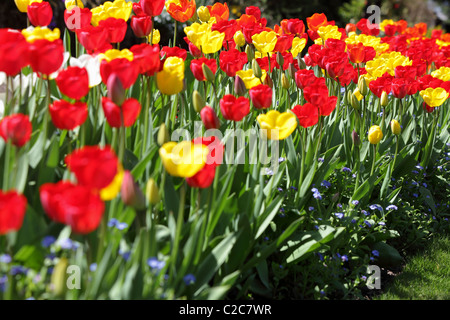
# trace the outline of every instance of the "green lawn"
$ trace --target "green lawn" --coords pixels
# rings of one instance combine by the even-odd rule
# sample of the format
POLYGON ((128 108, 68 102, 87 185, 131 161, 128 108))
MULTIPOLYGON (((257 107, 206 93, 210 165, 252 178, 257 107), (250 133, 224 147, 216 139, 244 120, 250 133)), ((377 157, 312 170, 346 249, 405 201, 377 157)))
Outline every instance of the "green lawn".
POLYGON ((448 235, 438 237, 432 241, 427 248, 419 253, 414 254, 408 261, 404 269, 400 275, 396 277, 392 284, 385 293, 374 299, 379 300, 433 300, 450 299, 450 238, 448 235))

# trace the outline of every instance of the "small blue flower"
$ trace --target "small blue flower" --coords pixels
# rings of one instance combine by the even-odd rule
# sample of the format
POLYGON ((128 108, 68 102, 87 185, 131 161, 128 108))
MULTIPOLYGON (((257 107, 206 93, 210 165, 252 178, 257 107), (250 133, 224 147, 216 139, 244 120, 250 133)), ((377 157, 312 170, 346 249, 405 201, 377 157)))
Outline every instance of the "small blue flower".
POLYGON ((357 200, 353 200, 352 203, 353 205, 357 206, 359 203, 359 201, 357 200))
POLYGON ((338 209, 339 208, 342 208, 342 204, 338 203, 340 204, 337 204, 338 209))
POLYGON ((317 188, 313 188, 310 190, 314 193, 318 192, 318 189, 317 188))
POLYGON ((420 165, 416 165, 415 167, 420 170, 421 170, 425 169, 420 165))
POLYGON ((41 243, 42 247, 47 248, 51 246, 52 244, 56 242, 56 241, 55 237, 51 236, 46 236, 42 239, 41 243))
POLYGON ((151 268, 158 271, 165 267, 165 261, 161 261, 159 260, 155 257, 152 257, 147 260, 147 263, 149 266, 151 268))
POLYGON ((322 163, 324 162, 324 158, 318 158, 318 161, 322 163))
POLYGON ((130 257, 131 253, 130 251, 124 252, 120 252, 119 250, 119 253, 125 261, 128 261, 130 257))
POLYGON ((6 285, 8 281, 8 277, 5 275, 1 276, 0 277, 0 292, 4 292, 6 288, 6 285))
POLYGON ((12 259, 10 255, 8 254, 3 254, 1 255, 0 256, 0 263, 4 263, 7 264, 11 263, 12 259))
POLYGON ((372 250, 372 255, 376 257, 379 257, 379 251, 375 250, 372 250))
POLYGON ((324 188, 328 188, 331 187, 331 183, 326 180, 324 180, 321 182, 321 186, 326 187, 324 188))
POLYGON ((61 249, 65 249, 67 250, 72 249, 74 248, 74 244, 73 242, 70 238, 66 238, 59 241, 59 246, 60 244, 61 249))
POLYGON ((384 222, 379 222, 378 224, 382 226, 385 226, 387 224, 384 222))
POLYGON ((278 160, 279 163, 284 162, 286 159, 284 157, 280 157, 278 160))
POLYGON ((392 204, 388 206, 387 205, 386 210, 398 210, 398 207, 392 204))
POLYGON ((344 262, 348 261, 348 256, 346 255, 342 255, 341 260, 344 262))
POLYGON ((111 218, 108 222, 108 227, 115 227, 117 225, 118 221, 117 219, 113 218, 111 218))
POLYGON ((196 277, 192 274, 187 274, 187 275, 183 277, 183 279, 184 281, 187 286, 194 284, 196 280, 196 277))
POLYGON ((412 173, 414 174, 418 174, 420 173, 416 170, 412 170, 412 173))
POLYGON ((427 184, 425 183, 421 184, 426 188, 427 188, 427 184))
POLYGON ((366 216, 370 215, 370 213, 369 213, 365 210, 361 210, 361 214, 362 213, 366 216))
POLYGON ((265 236, 267 237, 264 237, 264 240, 267 241, 269 240, 269 237, 265 236))
POLYGON ((314 211, 316 209, 312 206, 311 206, 307 209, 310 211, 314 211))
POLYGON ((369 208, 372 210, 377 210, 382 211, 382 207, 381 206, 377 204, 372 204, 374 205, 370 205, 369 208))
POLYGON ((119 222, 116 224, 116 228, 119 230, 123 230, 127 228, 128 226, 128 224, 124 222, 119 222))
POLYGON ((295 191, 299 190, 298 189, 297 187, 292 186, 289 188, 295 191))
POLYGON ((413 193, 413 196, 417 198, 418 198, 419 195, 417 193, 413 193))
POLYGON ((284 190, 280 187, 279 187, 276 189, 280 192, 282 192, 284 190))
POLYGON ((13 266, 10 271, 10 274, 14 276, 17 275, 22 274, 26 274, 28 271, 28 269, 23 266, 17 265, 19 266, 13 266))
POLYGON ((366 220, 364 222, 370 229, 372 227, 371 223, 366 220))
POLYGON ((347 172, 351 173, 352 171, 350 168, 344 167, 342 169, 343 172, 347 172))
POLYGON ((97 268, 97 263, 92 263, 89 267, 89 268, 91 272, 95 272, 97 268))
POLYGON ((342 219, 344 217, 344 213, 336 213, 334 214, 338 219, 342 219))

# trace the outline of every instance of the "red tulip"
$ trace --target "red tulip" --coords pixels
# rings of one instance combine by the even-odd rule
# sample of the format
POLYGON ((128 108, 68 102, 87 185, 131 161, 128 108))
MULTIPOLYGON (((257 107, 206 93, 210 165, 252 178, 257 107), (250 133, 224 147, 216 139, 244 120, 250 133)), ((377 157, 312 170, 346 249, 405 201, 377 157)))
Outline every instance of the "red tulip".
POLYGON ((81 102, 71 103, 64 100, 58 100, 49 106, 49 110, 51 117, 52 121, 56 128, 63 130, 73 130, 84 123, 88 116, 88 107, 86 103, 81 102))
POLYGON ((397 27, 394 25, 386 25, 384 31, 386 36, 394 36, 397 31, 397 27))
POLYGON ((234 77, 237 71, 242 70, 243 66, 247 63, 247 54, 236 49, 232 49, 228 51, 221 51, 219 58, 220 68, 230 77, 234 77))
POLYGON ((237 31, 239 29, 236 20, 222 20, 213 24, 211 28, 212 31, 218 31, 225 34, 225 36, 224 41, 228 41, 232 40, 234 35, 237 31))
POLYGON ((7 28, 5 29, 0 29, 0 71, 5 73, 9 76, 14 76, 18 74, 21 70, 23 68, 29 64, 29 45, 22 33, 16 30, 7 28))
POLYGON ((288 19, 286 23, 286 28, 289 33, 296 35, 300 35, 304 33, 305 31, 305 26, 303 21, 299 19, 288 19))
POLYGON ((127 89, 136 81, 139 74, 139 69, 140 65, 134 62, 124 58, 112 59, 109 63, 107 60, 102 60, 100 67, 100 72, 103 83, 107 84, 108 79, 111 74, 114 73, 118 76, 124 88, 127 89))
POLYGON ((165 0, 140 0, 139 4, 140 4, 142 11, 146 14, 153 17, 156 16, 160 15, 163 9, 165 4, 165 0))
POLYGON ((348 35, 351 32, 356 32, 356 25, 352 23, 347 23, 345 29, 345 30, 347 33, 348 35))
POLYGON ((390 76, 383 76, 381 77, 380 77, 375 80, 371 81, 369 85, 369 89, 379 98, 381 98, 382 93, 384 90, 387 94, 391 91, 392 87, 391 88, 392 81, 392 77, 390 76))
POLYGON ((104 97, 102 99, 102 107, 107 121, 110 126, 114 128, 118 128, 122 126, 129 127, 133 125, 139 115, 141 110, 141 106, 138 100, 131 98, 125 100, 123 104, 119 107, 112 101, 108 98, 104 97), (123 125, 122 122, 122 116, 123 118, 123 125))
POLYGON ((228 120, 236 121, 240 121, 249 113, 250 109, 250 104, 248 99, 244 97, 237 98, 230 94, 228 94, 223 96, 223 97, 220 101, 220 109, 224 118, 228 120))
POLYGON ((89 25, 76 30, 77 37, 79 41, 88 53, 100 52, 105 51, 113 47, 111 45, 108 41, 108 34, 107 30, 103 27, 99 26, 95 27, 91 25, 89 25))
POLYGON ((301 105, 297 105, 292 109, 291 110, 297 117, 299 121, 300 126, 307 128, 314 125, 318 123, 319 115, 319 108, 311 103, 307 103, 302 106, 301 105))
POLYGON ((92 14, 92 13, 89 8, 83 8, 75 7, 70 10, 66 9, 64 12, 64 19, 66 27, 71 31, 74 32, 91 24, 92 14))
POLYGON ((0 190, 0 235, 4 235, 12 231, 18 231, 22 227, 23 221, 26 211, 27 203, 27 199, 22 195, 13 190, 7 191, 0 190))
POLYGON ((284 53, 292 47, 292 43, 295 36, 294 34, 285 34, 277 36, 277 42, 273 51, 278 52, 284 53))
POLYGON ((75 67, 68 67, 68 68, 60 72, 55 80, 57 85, 63 95, 64 94, 72 99, 79 100, 88 94, 89 90, 89 78, 87 70, 85 68, 75 67))
POLYGON ((229 19, 229 9, 227 3, 223 3, 216 2, 215 4, 211 6, 207 6, 208 9, 211 17, 215 17, 216 19, 216 21, 227 20, 229 19))
POLYGON ((198 58, 202 56, 202 51, 197 47, 189 40, 187 36, 183 38, 188 45, 189 49, 189 51, 194 58, 198 58))
POLYGON ((186 50, 179 47, 174 46, 176 47, 163 46, 161 49, 160 53, 161 57, 164 57, 165 55, 165 58, 171 57, 173 56, 183 58, 181 59, 186 60, 187 58, 187 52, 186 50))
POLYGON ((200 114, 203 123, 206 129, 219 129, 220 125, 220 121, 215 112, 211 107, 207 106, 206 106, 201 109, 200 114))
POLYGON ((330 115, 335 108, 336 108, 337 98, 336 96, 331 96, 326 98, 325 103, 319 106, 320 115, 322 116, 326 116, 330 115))
POLYGON ((316 77, 313 70, 309 69, 299 69, 295 74, 295 80, 296 84, 299 89, 303 89, 311 85, 315 81, 316 77))
POLYGON ((130 25, 135 36, 140 38, 149 36, 151 32, 153 26, 151 17, 146 15, 142 15, 144 16, 132 16, 131 20, 130 25))
POLYGON ((51 7, 49 2, 44 1, 42 2, 34 2, 28 5, 27 9, 27 13, 29 21, 30 21, 33 26, 40 26, 42 27, 47 26, 51 23, 53 15, 53 11, 51 7))
POLYGON ((416 78, 417 70, 415 67, 411 66, 397 66, 395 69, 395 77, 397 78, 401 78, 414 80, 416 78))
POLYGON ((118 43, 122 42, 126 34, 127 28, 127 22, 124 20, 111 17, 106 19, 99 22, 99 26, 104 28, 107 32, 107 34, 108 42, 113 43, 118 43))
POLYGON ((257 21, 261 20, 261 11, 259 7, 253 6, 248 6, 247 8, 246 6, 245 13, 248 15, 253 16, 255 17, 257 21))
POLYGON ((159 70, 161 62, 159 45, 140 44, 138 45, 133 45, 130 49, 134 56, 133 60, 138 67, 140 74, 146 74, 150 76, 157 72, 159 70))
POLYGON ((192 187, 202 188, 206 188, 210 186, 214 180, 216 168, 218 166, 222 163, 223 159, 224 145, 214 136, 209 137, 201 137, 193 140, 194 144, 200 143, 208 146, 210 152, 209 152, 205 166, 196 174, 192 177, 186 178, 186 182, 192 187))
POLYGON ((121 198, 123 203, 136 209, 137 210, 141 210, 145 208, 145 198, 143 193, 139 186, 134 179, 130 171, 126 170, 124 174, 121 186, 121 198))
POLYGON ((70 182, 61 181, 55 184, 51 183, 43 184, 40 188, 40 199, 44 210, 51 219, 57 222, 69 225, 74 232, 80 234, 86 234, 96 230, 100 223, 104 212, 104 203, 98 194, 88 187, 81 185, 76 185, 70 182))
POLYGON ((407 94, 410 86, 410 81, 406 79, 402 78, 395 78, 397 79, 393 79, 391 84, 392 92, 395 97, 400 99, 404 98, 407 94))
POLYGON ((325 78, 317 78, 311 85, 303 89, 304 96, 306 100, 307 101, 317 106, 326 103, 326 99, 328 98, 328 89, 325 83, 325 78))
POLYGON ((322 26, 329 24, 329 23, 325 14, 321 13, 315 13, 313 16, 309 17, 306 19, 308 28, 312 31, 317 32, 318 29, 322 26))
POLYGON ((82 148, 76 150, 67 156, 65 157, 65 161, 70 171, 74 173, 79 185, 80 184, 94 190, 100 190, 108 186, 113 180, 118 172, 119 161, 113 150, 108 146, 101 148, 98 146, 85 146, 82 148))
POLYGON ((349 58, 351 62, 356 63, 361 63, 364 61, 365 53, 365 47, 362 43, 359 43, 355 44, 348 44, 347 47, 347 53, 349 58))
POLYGON ((49 75, 57 71, 61 66, 64 60, 64 48, 62 40, 58 39, 54 41, 50 41, 45 39, 40 39, 42 40, 37 40, 30 44, 30 64, 34 72, 49 75))
POLYGON ((21 147, 25 145, 30 139, 32 130, 32 125, 29 119, 28 115, 18 114, 8 116, 4 117, 0 122, 0 136, 6 141, 11 140, 11 143, 17 147, 21 147))
POLYGON ((190 68, 195 78, 199 81, 206 81, 205 74, 204 76, 203 69, 203 64, 206 64, 212 72, 214 74, 216 73, 217 69, 217 64, 215 59, 208 59, 204 57, 197 59, 193 59, 190 64, 190 68))
POLYGON ((254 107, 258 109, 263 109, 268 108, 271 106, 272 102, 272 94, 273 96, 272 89, 267 85, 261 84, 254 87, 253 87, 249 90, 249 94, 254 107))

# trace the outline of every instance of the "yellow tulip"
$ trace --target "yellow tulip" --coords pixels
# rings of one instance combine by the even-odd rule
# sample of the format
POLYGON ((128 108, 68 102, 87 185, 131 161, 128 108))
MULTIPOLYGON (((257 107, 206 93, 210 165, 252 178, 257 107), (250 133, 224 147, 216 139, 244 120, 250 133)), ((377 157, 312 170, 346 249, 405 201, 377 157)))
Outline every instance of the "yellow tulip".
POLYGON ((391 130, 393 134, 398 135, 399 135, 401 131, 401 127, 399 122, 397 120, 393 119, 390 123, 391 130))
POLYGON ((245 37, 242 32, 242 31, 239 30, 234 34, 233 39, 236 44, 236 46, 240 47, 244 46, 246 42, 245 37))
POLYGON ((119 164, 118 172, 117 173, 112 182, 106 187, 100 190, 100 196, 102 200, 107 201, 114 199, 119 193, 120 191, 124 175, 124 171, 123 166, 119 164))
POLYGON ((48 40, 49 41, 54 41, 58 39, 60 39, 60 29, 56 28, 52 30, 46 27, 42 27, 42 28, 38 26, 34 28, 32 27, 22 30, 22 33, 26 39, 29 43, 32 43, 37 40, 44 39, 48 40))
POLYGON ((163 94, 170 95, 176 94, 182 91, 184 84, 184 77, 185 67, 183 59, 178 57, 168 57, 164 63, 163 70, 157 73, 157 84, 158 88, 163 94))
POLYGON ((342 36, 341 32, 339 32, 338 27, 339 26, 328 25, 319 27, 317 33, 319 34, 321 41, 322 39, 322 44, 328 39, 335 39, 340 40, 342 36))
POLYGON ((383 134, 380 127, 378 125, 374 125, 370 127, 368 135, 369 142, 372 144, 378 144, 381 140, 383 138, 383 134))
POLYGON ((84 8, 83 2, 80 0, 66 0, 65 3, 65 7, 70 10, 73 7, 78 7, 82 9, 84 8))
POLYGON ((131 15, 133 2, 127 2, 123 0, 115 0, 114 2, 108 1, 101 5, 91 9, 92 17, 91 24, 98 27, 99 21, 104 20, 111 17, 118 19, 122 19, 128 21, 131 15))
POLYGON ((128 49, 119 50, 115 49, 110 49, 103 53, 99 54, 99 61, 105 60, 109 62, 115 59, 124 58, 132 62, 134 58, 134 54, 128 49))
MULTIPOLYGON (((153 29, 153 33, 152 44, 158 44, 160 41, 160 31, 157 29, 153 29)), ((149 36, 149 42, 150 40, 150 34, 149 36)))
POLYGON ((449 96, 449 93, 444 89, 440 87, 436 88, 428 88, 424 90, 420 91, 420 94, 423 99, 428 106, 433 107, 438 107, 442 105, 449 96))
POLYGON ((207 22, 209 21, 211 16, 210 15, 209 9, 205 6, 200 6, 197 10, 197 14, 199 19, 203 22, 207 22))
POLYGON ((159 203, 161 199, 159 193, 159 189, 154 179, 152 178, 150 178, 147 183, 146 186, 146 196, 149 202, 153 205, 155 205, 159 203))
POLYGON ((277 42, 277 33, 273 31, 263 31, 262 33, 256 34, 252 36, 252 42, 257 50, 263 54, 263 55, 273 51, 277 42))
POLYGON ((353 91, 353 95, 358 99, 356 100, 361 101, 364 97, 360 92, 359 88, 357 88, 353 91))
POLYGON ((236 76, 237 75, 241 78, 245 85, 246 89, 250 89, 260 84, 265 81, 266 75, 267 75, 265 70, 262 70, 262 76, 261 78, 257 78, 254 74, 252 69, 247 69, 249 70, 241 70, 236 72, 236 76))
POLYGON ((207 32, 206 35, 205 42, 198 48, 202 48, 201 49, 204 54, 212 54, 219 51, 222 48, 224 39, 225 38, 225 34, 218 31, 213 31, 211 32, 207 32))
POLYGON ((184 141, 177 143, 172 141, 164 144, 159 150, 160 157, 165 168, 170 175, 179 177, 188 178, 193 176, 205 166, 209 151, 208 147, 202 144, 195 144, 190 141, 184 141))
POLYGON ((211 54, 216 52, 220 50, 223 45, 225 34, 218 31, 211 31, 211 24, 205 23, 200 24, 198 23, 194 23, 189 26, 184 28, 185 33, 190 41, 197 47, 205 54, 211 54))
POLYGON ((447 82, 445 81, 450 81, 450 68, 448 67, 442 66, 442 67, 432 72, 431 75, 433 77, 441 80, 447 82))
POLYGON ((297 119, 295 115, 287 112, 281 113, 275 110, 272 110, 265 114, 260 114, 257 118, 261 129, 263 129, 263 133, 271 140, 283 140, 290 136, 292 132, 296 129, 297 125, 297 119))
POLYGON ((291 50, 290 50, 292 55, 294 58, 296 57, 302 52, 306 45, 306 39, 302 38, 294 37, 292 44, 291 50))
POLYGON ((41 0, 15 0, 15 3, 17 7, 20 12, 27 12, 27 8, 29 4, 36 2, 40 3, 43 1, 41 0))

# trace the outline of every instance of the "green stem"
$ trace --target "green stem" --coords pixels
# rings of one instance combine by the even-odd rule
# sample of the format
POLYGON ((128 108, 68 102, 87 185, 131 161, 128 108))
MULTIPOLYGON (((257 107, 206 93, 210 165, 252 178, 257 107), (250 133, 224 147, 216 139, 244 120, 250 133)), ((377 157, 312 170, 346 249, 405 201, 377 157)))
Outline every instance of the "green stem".
POLYGON ((6 141, 5 152, 5 158, 4 160, 5 162, 3 174, 3 180, 2 189, 5 191, 9 190, 9 181, 10 165, 11 161, 10 157, 12 145, 10 138, 6 141))
POLYGON ((170 272, 169 279, 173 279, 173 276, 175 272, 178 253, 178 250, 180 242, 181 233, 184 220, 184 212, 186 193, 186 184, 184 181, 180 188, 180 200, 178 214, 176 228, 176 232, 173 247, 171 258, 171 267, 170 272))
POLYGON ((126 145, 126 129, 124 125, 124 119, 122 109, 120 114, 121 116, 121 125, 119 129, 120 130, 120 134, 119 141, 120 139, 119 146, 119 150, 118 155, 120 163, 123 163, 123 161, 126 145))
POLYGON ((177 33, 177 20, 175 20, 174 23, 174 32, 173 47, 177 46, 176 45, 177 33))
POLYGON ((371 176, 373 175, 375 167, 376 160, 377 146, 375 143, 373 149, 374 150, 373 159, 371 171, 371 176))
POLYGON ((399 142, 399 138, 397 134, 396 139, 396 145, 394 158, 391 170, 391 175, 393 174, 395 166, 397 156, 398 152, 399 142))

